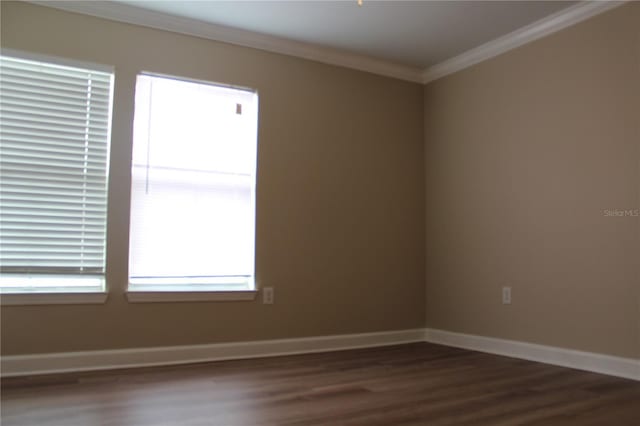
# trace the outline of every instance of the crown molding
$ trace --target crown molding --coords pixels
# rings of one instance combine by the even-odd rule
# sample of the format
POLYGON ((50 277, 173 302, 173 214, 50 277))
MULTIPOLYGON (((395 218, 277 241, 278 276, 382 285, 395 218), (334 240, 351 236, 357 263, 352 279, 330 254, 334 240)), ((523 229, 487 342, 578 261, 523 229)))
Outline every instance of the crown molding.
POLYGON ((583 21, 587 19, 622 5, 628 1, 584 1, 548 16, 540 20, 449 59, 425 69, 422 81, 425 84, 494 57, 521 46, 583 21))
POLYGON ((442 62, 424 69, 399 64, 349 52, 230 27, 166 14, 111 1, 93 1, 27 0, 28 3, 101 18, 173 32, 305 59, 327 64, 349 68, 407 81, 425 84, 474 65, 583 21, 589 18, 627 3, 628 0, 618 1, 584 1, 542 19, 442 62))
POLYGON ((45 1, 27 0, 28 3, 101 18, 163 30, 265 51, 306 59, 331 65, 335 65, 412 82, 422 83, 422 69, 398 64, 362 55, 287 39, 216 24, 208 23, 188 18, 179 17, 111 1, 45 1))

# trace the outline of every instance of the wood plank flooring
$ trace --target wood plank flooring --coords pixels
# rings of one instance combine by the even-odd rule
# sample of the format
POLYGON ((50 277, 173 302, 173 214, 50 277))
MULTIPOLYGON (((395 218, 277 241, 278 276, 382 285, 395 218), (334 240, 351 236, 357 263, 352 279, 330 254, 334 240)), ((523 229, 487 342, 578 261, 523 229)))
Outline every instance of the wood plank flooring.
POLYGON ((64 426, 121 425, 125 426, 192 425, 236 426, 271 425, 368 425, 579 425, 640 426, 640 382, 426 343, 388 347, 252 360, 230 361, 182 366, 151 368, 6 379, 2 381, 1 414, 3 426, 26 425, 64 426))

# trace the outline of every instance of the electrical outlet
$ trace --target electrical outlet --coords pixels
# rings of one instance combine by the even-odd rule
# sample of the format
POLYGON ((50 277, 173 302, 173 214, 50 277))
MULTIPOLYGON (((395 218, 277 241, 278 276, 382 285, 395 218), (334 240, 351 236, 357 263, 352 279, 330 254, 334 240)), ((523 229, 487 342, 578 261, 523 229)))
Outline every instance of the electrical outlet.
POLYGON ((511 304, 511 290, 512 290, 510 286, 506 286, 502 287, 502 303, 505 304, 511 304))
POLYGON ((273 287, 265 287, 262 289, 263 303, 264 304, 273 304, 274 302, 274 291, 273 287))

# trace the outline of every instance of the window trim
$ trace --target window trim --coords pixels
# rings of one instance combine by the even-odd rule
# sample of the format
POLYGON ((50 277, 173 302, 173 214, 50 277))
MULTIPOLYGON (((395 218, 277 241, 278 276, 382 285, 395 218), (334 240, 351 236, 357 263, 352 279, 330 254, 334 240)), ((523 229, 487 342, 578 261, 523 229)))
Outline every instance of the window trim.
MULTIPOLYGON (((0 306, 79 304, 105 304, 109 295, 109 287, 106 280, 107 264, 106 260, 108 244, 105 240, 105 249, 104 272, 99 273, 101 285, 91 289, 83 289, 79 291, 69 291, 68 288, 58 287, 57 292, 54 287, 52 291, 43 291, 42 287, 31 290, 27 289, 10 292, 0 291, 0 306)), ((106 165, 106 174, 107 184, 105 191, 107 202, 107 217, 106 222, 108 222, 109 181, 110 177, 112 132, 115 85, 115 66, 98 63, 67 58, 3 47, 0 51, 0 55, 26 60, 48 63, 55 65, 79 68, 111 74, 109 109, 109 114, 107 128, 107 141, 108 147, 106 165)), ((82 276, 77 274, 69 274, 74 278, 82 276)), ((28 279, 29 274, 25 274, 25 279, 28 279)))
POLYGON ((0 294, 0 306, 16 306, 39 305, 59 305, 82 304, 105 304, 110 294, 106 291, 98 292, 75 292, 55 293, 51 292, 47 293, 4 293, 0 294))
POLYGON ((244 86, 227 83, 196 78, 192 78, 179 76, 174 75, 148 71, 142 70, 136 74, 136 77, 141 76, 155 77, 172 80, 179 81, 187 83, 194 83, 198 84, 207 85, 217 86, 223 88, 230 89, 252 93, 258 95, 258 90, 254 88, 248 86, 244 86))
POLYGON ((155 303, 178 302, 199 302, 222 301, 254 301, 259 290, 235 290, 231 291, 227 290, 222 291, 211 290, 207 291, 199 290, 190 291, 185 289, 183 290, 159 291, 134 290, 128 289, 125 294, 129 303, 155 303))
MULTIPOLYGON (((256 111, 256 162, 252 192, 252 209, 254 217, 254 231, 253 252, 254 266, 248 288, 231 289, 226 284, 196 285, 192 286, 188 283, 177 283, 164 289, 153 284, 136 284, 131 282, 132 278, 129 270, 125 297, 129 303, 196 302, 223 301, 254 301, 259 290, 256 282, 255 259, 256 229, 257 225, 256 204, 257 168, 259 122, 258 103, 256 111)), ((204 80, 146 71, 139 71, 136 76, 136 86, 140 76, 173 80, 181 82, 215 86, 250 93, 258 97, 258 90, 253 88, 204 80)), ((131 253, 129 253, 129 269, 131 266, 131 253)), ((163 280, 169 280, 173 277, 162 277, 163 280)), ((133 171, 131 177, 131 185, 133 185, 133 171)), ((131 250, 131 244, 129 240, 129 250, 131 250)), ((132 150, 134 141, 132 135, 132 150)), ((132 159, 132 168, 135 166, 132 159)), ((131 220, 128 225, 131 227, 131 220)), ((129 212, 131 216, 131 206, 129 212)))

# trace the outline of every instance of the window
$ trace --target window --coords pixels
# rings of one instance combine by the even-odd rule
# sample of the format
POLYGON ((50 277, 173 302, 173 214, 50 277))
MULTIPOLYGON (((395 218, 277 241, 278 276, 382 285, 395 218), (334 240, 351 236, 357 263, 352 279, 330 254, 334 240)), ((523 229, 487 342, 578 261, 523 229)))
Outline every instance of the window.
POLYGON ((0 62, 0 290, 4 293, 75 293, 104 291, 107 202, 107 184, 113 73, 103 66, 71 66, 52 59, 45 62, 3 50, 0 62))
POLYGON ((211 292, 250 291, 254 288, 255 183, 257 140, 257 94, 252 91, 143 74, 138 76, 136 90, 132 164, 129 279, 130 301, 134 292, 211 292))

